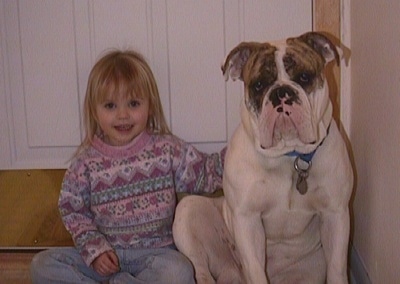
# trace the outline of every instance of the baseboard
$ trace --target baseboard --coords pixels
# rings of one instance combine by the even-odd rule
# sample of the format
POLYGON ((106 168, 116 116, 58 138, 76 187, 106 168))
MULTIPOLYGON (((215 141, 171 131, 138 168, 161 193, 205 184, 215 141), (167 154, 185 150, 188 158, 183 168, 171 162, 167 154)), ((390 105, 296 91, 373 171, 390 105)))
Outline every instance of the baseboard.
POLYGON ((351 245, 350 252, 350 267, 351 283, 354 284, 371 284, 371 279, 370 281, 368 273, 366 270, 364 264, 357 251, 354 247, 355 246, 351 245))

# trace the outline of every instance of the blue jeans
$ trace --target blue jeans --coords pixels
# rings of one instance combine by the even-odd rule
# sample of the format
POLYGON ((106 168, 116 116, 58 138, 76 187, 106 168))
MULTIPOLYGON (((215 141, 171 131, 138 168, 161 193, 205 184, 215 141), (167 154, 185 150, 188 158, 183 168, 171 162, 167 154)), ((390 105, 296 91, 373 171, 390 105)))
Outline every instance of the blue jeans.
POLYGON ((184 255, 173 249, 169 248, 147 249, 118 249, 115 251, 119 259, 120 267, 120 272, 107 277, 102 276, 85 264, 76 248, 54 248, 37 253, 31 262, 31 278, 33 283, 43 284, 52 283, 139 283, 180 283, 184 284, 195 283, 193 268, 190 262, 184 255))

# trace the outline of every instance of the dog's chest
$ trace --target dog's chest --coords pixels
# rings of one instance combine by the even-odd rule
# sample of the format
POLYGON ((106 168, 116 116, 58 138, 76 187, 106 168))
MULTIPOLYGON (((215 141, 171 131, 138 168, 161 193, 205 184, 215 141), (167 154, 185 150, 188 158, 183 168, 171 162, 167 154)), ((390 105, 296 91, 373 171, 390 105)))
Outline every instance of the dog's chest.
POLYGON ((262 220, 267 239, 282 239, 291 238, 299 235, 306 231, 312 220, 317 216, 315 210, 310 205, 309 201, 304 201, 305 197, 303 196, 298 198, 296 197, 292 198, 278 199, 275 200, 274 205, 264 211, 262 215, 262 220))
POLYGON ((302 194, 298 191, 296 185, 298 178, 298 173, 291 167, 285 170, 285 174, 279 171, 276 172, 270 171, 259 185, 255 187, 257 191, 264 192, 264 199, 261 211, 263 223, 267 238, 275 239, 286 238, 290 238, 301 234, 309 228, 312 221, 316 216, 317 208, 321 201, 321 190, 322 186, 319 183, 317 178, 311 173, 307 179, 308 189, 306 193, 302 194), (263 184, 263 189, 259 186, 263 184))

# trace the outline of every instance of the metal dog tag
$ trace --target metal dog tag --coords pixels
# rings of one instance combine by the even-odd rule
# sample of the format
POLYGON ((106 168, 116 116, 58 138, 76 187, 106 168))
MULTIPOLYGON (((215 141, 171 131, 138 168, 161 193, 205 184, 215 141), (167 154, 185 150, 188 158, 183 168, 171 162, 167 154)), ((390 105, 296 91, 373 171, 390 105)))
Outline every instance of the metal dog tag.
POLYGON ((306 163, 307 163, 307 168, 304 169, 299 166, 299 157, 295 158, 294 167, 298 174, 298 178, 296 184, 296 188, 300 194, 304 195, 307 192, 308 188, 307 179, 309 174, 309 170, 311 167, 311 161, 307 162, 308 161, 302 161, 306 163))
POLYGON ((301 173, 298 173, 298 178, 296 183, 296 187, 299 193, 303 195, 307 192, 308 187, 306 178, 307 178, 308 175, 305 175, 301 173))

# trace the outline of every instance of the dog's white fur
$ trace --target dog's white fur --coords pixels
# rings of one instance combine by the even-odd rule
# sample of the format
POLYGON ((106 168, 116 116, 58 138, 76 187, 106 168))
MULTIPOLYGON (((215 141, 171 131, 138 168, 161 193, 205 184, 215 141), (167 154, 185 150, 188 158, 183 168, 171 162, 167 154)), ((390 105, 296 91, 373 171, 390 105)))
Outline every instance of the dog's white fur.
MULTIPOLYGON (((263 57, 255 43, 247 43, 231 51, 222 70, 234 79, 238 78, 244 81, 245 96, 241 105, 241 122, 229 142, 225 159, 223 188, 225 196, 214 199, 196 196, 185 197, 178 205, 173 230, 176 246, 193 262, 197 283, 328 283, 347 283, 347 256, 349 232, 349 201, 353 184, 353 174, 346 147, 336 124, 332 117, 332 108, 326 81, 321 73, 322 82, 305 91, 286 71, 287 65, 283 65, 283 57, 289 52, 287 41, 271 44, 277 68, 276 79, 266 90, 262 102, 257 106, 252 100, 251 88, 257 64, 248 66, 252 53, 263 57), (307 153, 315 151, 307 180, 308 191, 301 195, 296 188, 297 173, 294 169, 295 157, 284 155, 292 151, 307 153), (274 109, 271 105, 271 91, 281 86, 287 86, 296 93, 297 102, 296 106, 282 104, 287 110, 287 117, 270 118, 274 109), (268 129, 268 119, 276 119, 274 130, 268 129), (289 118, 295 111, 306 114, 289 118)), ((307 33, 293 44, 307 51, 309 47, 316 52, 308 63, 312 65, 320 61, 325 65, 335 58, 337 53, 329 40, 317 33, 307 33)))

